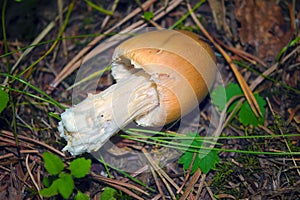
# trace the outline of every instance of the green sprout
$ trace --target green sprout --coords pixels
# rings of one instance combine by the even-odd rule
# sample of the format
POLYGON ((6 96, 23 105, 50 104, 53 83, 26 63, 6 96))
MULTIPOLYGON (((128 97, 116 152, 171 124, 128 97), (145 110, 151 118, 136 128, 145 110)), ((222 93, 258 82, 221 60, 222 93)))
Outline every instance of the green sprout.
MULTIPOLYGON (((65 165, 61 159, 57 156, 48 152, 43 153, 43 158, 45 165, 45 167, 50 176, 44 178, 43 182, 46 188, 40 190, 40 194, 45 197, 52 197, 57 195, 61 195, 65 199, 69 199, 75 189, 74 178, 82 178, 86 176, 89 172, 91 167, 91 160, 83 158, 77 158, 71 162, 68 168, 65 168, 65 165)), ((80 199, 84 200, 89 198, 87 195, 78 190, 77 191, 74 199, 80 199)))

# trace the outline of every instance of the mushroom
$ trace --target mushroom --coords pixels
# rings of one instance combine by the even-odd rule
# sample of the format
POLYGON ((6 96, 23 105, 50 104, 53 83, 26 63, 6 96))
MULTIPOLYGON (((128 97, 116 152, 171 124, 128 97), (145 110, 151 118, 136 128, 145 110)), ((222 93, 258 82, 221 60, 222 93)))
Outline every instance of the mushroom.
POLYGON ((86 152, 91 152, 96 151, 108 141, 110 137, 133 121, 142 126, 149 127, 158 127, 169 123, 192 111, 204 98, 207 94, 215 79, 216 69, 216 60, 213 51, 209 45, 200 39, 196 34, 186 31, 164 30, 158 30, 140 34, 125 41, 115 48, 112 58, 112 75, 117 82, 98 94, 89 94, 87 98, 80 103, 66 110, 61 116, 61 121, 58 128, 61 136, 65 138, 68 142, 63 151, 69 151, 72 155, 76 155, 86 152))

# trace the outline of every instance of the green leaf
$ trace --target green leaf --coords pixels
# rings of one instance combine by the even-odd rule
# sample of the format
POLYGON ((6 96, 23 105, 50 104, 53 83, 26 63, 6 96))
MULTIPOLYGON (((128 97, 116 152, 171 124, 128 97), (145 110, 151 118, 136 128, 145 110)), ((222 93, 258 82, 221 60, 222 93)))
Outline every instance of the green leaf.
POLYGON ((43 155, 43 159, 45 163, 45 167, 48 173, 52 175, 56 175, 60 173, 64 168, 64 164, 62 160, 57 156, 53 154, 48 152, 44 152, 43 155))
POLYGON ((61 173, 58 180, 58 190, 62 197, 66 199, 69 199, 70 195, 72 194, 73 190, 75 187, 72 175, 63 173, 61 173))
MULTIPOLYGON (((259 106, 262 113, 263 117, 262 117, 258 119, 253 112, 248 102, 249 101, 244 101, 240 108, 236 111, 238 111, 238 118, 241 123, 246 126, 251 125, 256 126, 264 123, 264 118, 266 101, 260 96, 258 94, 254 94, 254 96, 259 106)), ((220 86, 212 92, 212 101, 214 105, 218 107, 219 110, 223 110, 225 106, 226 102, 227 102, 233 97, 237 95, 241 95, 243 94, 242 90, 239 85, 234 83, 230 83, 225 89, 223 86, 220 86), (224 97, 224 94, 226 94, 226 97, 224 97), (224 99, 226 99, 225 103, 224 99)), ((234 101, 229 107, 227 111, 227 112, 231 112, 235 107, 238 101, 234 101)))
POLYGON ((143 16, 145 20, 149 21, 150 20, 154 17, 154 13, 152 12, 147 11, 145 12, 144 12, 143 16))
POLYGON ((49 187, 51 185, 51 181, 49 177, 44 177, 43 179, 43 183, 45 187, 49 187))
MULTIPOLYGON (((226 89, 226 97, 227 101, 225 102, 227 102, 233 97, 239 95, 243 95, 243 91, 242 90, 238 84, 231 84, 233 83, 229 84, 227 88, 226 89)), ((227 112, 231 112, 235 107, 238 102, 236 101, 232 103, 228 108, 227 112)))
MULTIPOLYGON (((218 109, 222 111, 225 107, 226 103, 233 97, 237 95, 241 95, 243 94, 242 89, 238 86, 240 85, 236 84, 230 83, 226 88, 223 86, 222 85, 217 88, 213 91, 211 96, 213 104, 218 107, 218 109)), ((227 111, 228 112, 232 111, 235 106, 237 102, 233 102, 229 107, 227 111)))
POLYGON ((189 140, 181 140, 183 141, 181 142, 186 144, 190 142, 191 146, 196 146, 200 148, 190 148, 186 151, 183 154, 179 159, 178 162, 179 164, 183 164, 183 168, 187 170, 189 169, 192 162, 193 163, 192 167, 191 172, 189 173, 193 174, 199 167, 203 173, 207 174, 211 169, 215 169, 215 165, 220 162, 219 161, 218 152, 215 150, 211 150, 210 152, 203 156, 201 149, 202 142, 198 139, 200 138, 198 134, 196 133, 187 133, 186 137, 194 137, 193 141, 189 140), (193 161, 193 158, 195 153, 196 153, 195 157, 194 162, 193 161))
POLYGON ((262 97, 257 94, 254 94, 254 96, 257 102, 262 113, 262 117, 261 117, 258 119, 252 111, 248 101, 245 101, 242 105, 239 114, 239 119, 242 124, 246 126, 251 125, 255 126, 255 127, 259 125, 263 125, 264 121, 265 109, 266 102, 262 97))
POLYGON ((6 108, 9 101, 9 97, 8 93, 0 89, 0 113, 6 108))
POLYGON ((88 195, 85 194, 80 191, 79 190, 75 196, 75 200, 89 200, 90 199, 88 195))
POLYGON ((113 188, 109 187, 105 187, 103 193, 102 191, 101 198, 99 199, 103 200, 101 199, 106 200, 116 200, 117 190, 116 190, 113 188))
MULTIPOLYGON (((185 170, 189 169, 191 162, 193 158, 193 154, 195 153, 191 152, 184 152, 182 156, 179 158, 178 163, 183 165, 184 169, 187 169, 185 170)), ((195 163, 194 164, 196 167, 195 163)), ((193 172, 193 169, 192 170, 193 172)))
POLYGON ((219 163, 219 159, 218 152, 216 150, 212 150, 207 154, 203 157, 204 158, 199 157, 200 155, 198 154, 199 162, 199 166, 201 170, 204 174, 207 174, 211 169, 215 169, 215 165, 219 163))
POLYGON ((215 90, 212 91, 211 95, 211 99, 213 104, 218 107, 218 109, 222 111, 225 107, 227 100, 225 88, 222 86, 217 87, 215 90))
POLYGON ((45 197, 50 197, 54 196, 58 194, 59 180, 55 180, 55 182, 54 180, 50 187, 46 188, 40 190, 40 194, 45 197))
POLYGON ((89 159, 82 158, 78 158, 74 160, 70 163, 70 167, 71 173, 72 175, 77 178, 81 178, 85 176, 89 173, 91 166, 91 160, 89 159))

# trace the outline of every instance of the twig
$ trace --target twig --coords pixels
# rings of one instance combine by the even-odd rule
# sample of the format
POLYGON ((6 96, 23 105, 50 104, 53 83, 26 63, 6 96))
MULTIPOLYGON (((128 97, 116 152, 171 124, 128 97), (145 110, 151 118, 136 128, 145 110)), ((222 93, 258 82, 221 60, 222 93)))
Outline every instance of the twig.
POLYGON ((249 58, 260 64, 265 67, 267 67, 266 63, 264 61, 257 57, 242 50, 226 45, 221 41, 219 39, 215 39, 219 44, 227 49, 232 52, 244 58, 248 58, 249 60, 249 58))
POLYGON ((197 191, 196 198, 194 199, 198 199, 196 200, 200 199, 201 192, 203 188, 204 183, 206 178, 206 174, 202 174, 201 180, 197 191))
MULTIPOLYGON (((37 140, 23 136, 19 134, 17 135, 18 139, 32 142, 39 145, 44 147, 57 154, 62 157, 65 157, 65 154, 58 150, 53 147, 46 144, 37 140)), ((9 132, 10 131, 0 130, 0 133, 6 136, 6 137, 13 138, 14 138, 14 137, 13 133, 9 132)))
MULTIPOLYGON (((59 19, 60 29, 63 29, 63 0, 57 0, 58 8, 59 15, 59 19)), ((63 48, 63 53, 66 57, 68 55, 67 50, 66 40, 62 40, 63 48)), ((63 33, 62 35, 63 39, 65 37, 65 33, 63 33)))
POLYGON ((122 191, 128 195, 135 198, 135 199, 140 200, 144 200, 143 198, 134 193, 128 189, 124 187, 123 187, 120 185, 113 183, 106 182, 106 184, 111 186, 121 191, 122 191))
MULTIPOLYGON (((143 10, 141 8, 137 8, 118 23, 114 26, 105 32, 101 35, 95 38, 85 47, 70 61, 56 77, 50 85, 54 88, 65 78, 79 67, 84 61, 80 60, 85 54, 86 56, 85 60, 88 60, 88 58, 93 57, 88 54, 87 53, 101 40, 107 35, 109 34, 126 22, 135 16, 140 12, 143 10)), ((142 5, 144 9, 148 8, 149 6, 153 4, 156 0, 149 0, 142 5)), ((133 28, 135 28, 141 25, 144 22, 139 21, 136 23, 136 27, 133 28)))
MULTIPOLYGON (((30 169, 28 161, 29 159, 29 154, 27 154, 25 161, 27 171, 31 179, 31 180, 36 188, 38 192, 39 193, 40 189, 34 178, 33 174, 31 173, 31 169, 30 169)), ((44 198, 39 194, 39 197, 42 199, 44 198)))
POLYGON ((75 0, 72 2, 71 2, 68 8, 68 10, 66 18, 64 22, 64 26, 63 27, 60 31, 56 39, 51 46, 43 56, 42 56, 34 62, 32 64, 19 74, 18 73, 18 77, 20 77, 25 74, 25 73, 31 69, 42 60, 48 55, 52 52, 57 45, 61 37, 65 30, 68 21, 74 6, 75 2, 74 2, 75 0))
POLYGON ((153 167, 150 167, 151 172, 155 181, 157 188, 159 192, 159 194, 160 194, 162 199, 165 200, 165 196, 163 192, 159 182, 158 179, 157 175, 153 169, 153 167))
POLYGON ((157 194, 156 196, 151 199, 152 200, 159 200, 161 198, 161 194, 157 194))
POLYGON ((255 193, 255 192, 252 187, 251 187, 249 183, 247 183, 243 176, 240 174, 238 176, 240 180, 241 180, 243 184, 252 195, 256 194, 255 193))
POLYGON ((187 174, 179 190, 176 192, 177 194, 181 191, 188 180, 191 172, 192 170, 192 168, 194 164, 195 159, 197 155, 197 154, 195 151, 193 155, 192 162, 190 164, 187 174))
MULTIPOLYGON (((103 29, 104 29, 108 22, 111 17, 111 15, 106 15, 105 19, 104 19, 102 24, 101 25, 100 31, 101 33, 103 29)), ((111 11, 114 13, 116 9, 119 2, 119 0, 114 0, 114 2, 112 6, 111 11)))
MULTIPOLYGON (((133 196, 133 194, 136 199, 138 196, 129 190, 127 188, 129 188, 137 191, 148 196, 149 194, 143 190, 139 188, 138 187, 131 184, 122 182, 118 180, 115 180, 98 175, 92 172, 91 173, 91 174, 94 179, 102 181, 106 183, 107 184, 113 185, 115 187, 119 189, 122 188, 121 190, 132 196, 133 196), (124 187, 122 187, 123 185, 124 187), (125 186, 126 188, 124 188, 125 186)), ((139 198, 137 199, 141 199, 143 198, 139 198)))
MULTIPOLYGON (((18 59, 11 69, 10 71, 11 75, 25 56, 26 57, 35 47, 49 32, 55 27, 55 23, 58 19, 58 17, 56 17, 53 21, 49 23, 43 31, 35 38, 33 42, 29 45, 30 47, 25 50, 18 59)), ((4 82, 4 83, 8 81, 8 76, 4 82)), ((64 13, 66 10, 68 9, 64 9, 64 13)))
MULTIPOLYGON (((64 68, 56 77, 50 85, 52 87, 49 92, 55 88, 60 82, 74 71, 82 64, 89 59, 94 56, 104 51, 112 46, 118 42, 113 42, 115 43, 109 42, 109 46, 107 43, 103 46, 99 46, 90 53, 88 53, 95 45, 107 35, 113 31, 118 28, 124 23, 135 16, 143 10, 141 8, 137 8, 131 13, 121 21, 113 27, 111 28, 101 35, 97 37, 78 53, 64 68)), ((169 7, 165 9, 161 8, 153 19, 155 21, 159 19, 179 5, 183 0, 174 0, 170 3, 169 7)), ((147 26, 144 20, 140 20, 135 23, 120 32, 120 34, 127 33, 137 28, 143 28, 147 26)), ((149 0, 142 5, 144 10, 145 10, 156 1, 154 0, 149 0)), ((107 41, 114 41, 121 35, 117 35, 118 36, 112 37, 107 41)))
MULTIPOLYGON (((130 175, 131 177, 135 177, 142 173, 148 169, 148 166, 145 166, 143 167, 131 174, 130 175)), ((125 177, 120 180, 122 182, 126 182, 130 180, 129 178, 125 177)))
POLYGON ((212 200, 215 200, 214 195, 210 188, 210 187, 207 186, 207 183, 204 183, 209 194, 212 200))
POLYGON ((152 166, 157 172, 160 177, 164 183, 172 198, 172 199, 176 199, 176 198, 173 192, 168 183, 169 182, 170 184, 178 190, 179 188, 179 186, 164 172, 155 162, 151 157, 148 152, 147 152, 145 148, 142 148, 142 151, 148 160, 149 162, 152 166), (168 182, 166 182, 167 179, 168 182))
POLYGON ((194 21, 201 30, 204 35, 209 39, 220 52, 224 57, 230 66, 238 81, 245 95, 246 99, 247 99, 252 110, 254 114, 258 117, 262 115, 262 114, 259 107, 257 102, 253 94, 248 85, 238 70, 236 65, 232 62, 232 60, 229 55, 225 52, 219 44, 214 41, 216 40, 213 39, 202 25, 192 10, 191 6, 188 2, 187 4, 188 9, 191 13, 191 15, 194 21))
POLYGON ((194 186, 200 177, 201 175, 201 170, 198 168, 192 177, 190 182, 188 186, 186 187, 185 191, 181 197, 180 200, 184 200, 187 199, 187 198, 192 191, 194 186))
POLYGON ((0 155, 0 160, 10 158, 8 157, 12 157, 16 155, 12 153, 8 153, 4 155, 0 155))

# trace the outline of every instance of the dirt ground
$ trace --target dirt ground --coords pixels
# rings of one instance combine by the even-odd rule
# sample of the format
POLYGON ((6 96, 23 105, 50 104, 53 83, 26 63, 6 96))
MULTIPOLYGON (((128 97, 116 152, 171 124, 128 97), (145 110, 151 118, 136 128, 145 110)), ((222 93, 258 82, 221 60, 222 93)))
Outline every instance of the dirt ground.
MULTIPOLYGON (((109 141, 120 149, 111 148, 107 143, 106 150, 92 154, 86 153, 79 156, 92 160, 91 169, 88 175, 75 181, 75 187, 69 199, 73 199, 79 190, 91 199, 152 199, 300 199, 300 110, 300 32, 300 5, 298 0, 277 1, 261 0, 219 0, 197 1, 172 0, 156 1, 95 0, 91 1, 67 0, 1 0, 0 5, 1 10, 0 55, 0 87, 8 96, 9 100, 0 114, 0 199, 48 199, 38 193, 46 187, 43 181, 49 174, 44 165, 43 152, 50 152, 58 156, 67 167, 74 158, 70 153, 61 151, 66 144, 58 130, 59 115, 67 108, 84 99, 88 93, 99 93, 116 82, 108 70, 91 86, 70 88, 79 78, 78 71, 82 79, 92 72, 79 67, 95 48, 111 55, 114 48, 104 46, 115 40, 109 40, 119 33, 128 32, 140 27, 188 30, 195 33, 210 45, 215 52, 218 70, 222 76, 222 84, 229 85, 233 83, 241 84, 236 73, 240 74, 254 94, 259 94, 265 102, 264 111, 264 120, 259 126, 245 125, 234 110, 225 113, 225 118, 230 120, 222 128, 218 142, 218 154, 219 161, 207 174, 197 170, 194 174, 178 162, 179 156, 176 148, 163 146, 158 140, 136 141, 125 129, 109 141), (233 72, 234 65, 239 72, 233 72)), ((201 120, 191 121, 182 134, 196 130, 201 136, 205 136, 211 122, 212 115, 209 110, 213 104, 210 95, 199 105, 199 116, 201 120)), ((90 67, 95 71, 110 61, 105 57, 93 61, 90 67)), ((178 131, 179 121, 160 130, 169 134, 178 131)), ((5 104, 4 96, 0 94, 0 104, 5 104)), ((64 199, 59 194, 49 199, 64 199)))

